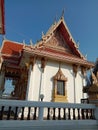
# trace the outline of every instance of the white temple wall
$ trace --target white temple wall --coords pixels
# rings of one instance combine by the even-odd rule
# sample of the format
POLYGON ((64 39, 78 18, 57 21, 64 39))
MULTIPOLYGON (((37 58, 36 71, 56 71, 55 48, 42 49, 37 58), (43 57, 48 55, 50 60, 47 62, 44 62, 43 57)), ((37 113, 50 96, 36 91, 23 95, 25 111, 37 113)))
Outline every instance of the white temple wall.
POLYGON ((45 91, 45 99, 43 100, 47 101, 51 101, 52 99, 53 85, 53 76, 55 76, 55 75, 58 71, 59 67, 59 63, 57 62, 51 61, 53 62, 49 61, 48 61, 46 66, 45 69, 45 73, 46 77, 45 75, 46 79, 46 82, 44 87, 45 89, 44 93, 45 91))
MULTIPOLYGON (((52 99, 53 85, 53 76, 55 76, 58 71, 59 67, 59 62, 53 61, 48 60, 45 67, 44 72, 42 72, 40 61, 37 60, 34 66, 33 73, 33 79, 31 78, 32 82, 31 80, 32 87, 30 88, 32 88, 30 92, 29 93, 29 97, 31 97, 31 99, 29 100, 38 101, 40 100, 40 94, 43 94, 44 96, 43 102, 44 101, 49 101, 49 103, 52 99)), ((64 63, 62 63, 61 66, 60 66, 63 73, 68 80, 66 84, 67 94, 67 98, 69 103, 73 103, 75 102, 74 99, 74 95, 76 99, 76 102, 79 103, 81 98, 82 98, 82 78, 80 70, 79 71, 77 74, 76 79, 75 77, 75 82, 74 84, 74 79, 73 74, 72 65, 64 63), (74 90, 75 88, 75 92, 74 94, 74 90)))

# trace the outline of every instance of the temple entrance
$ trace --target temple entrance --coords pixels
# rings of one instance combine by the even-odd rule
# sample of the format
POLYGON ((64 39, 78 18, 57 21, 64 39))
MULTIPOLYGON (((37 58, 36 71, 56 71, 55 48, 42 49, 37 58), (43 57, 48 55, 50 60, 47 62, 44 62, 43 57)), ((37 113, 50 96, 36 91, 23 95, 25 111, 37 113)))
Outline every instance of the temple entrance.
POLYGON ((1 91, 0 98, 5 99, 20 100, 25 100, 26 96, 27 84, 27 71, 26 67, 25 69, 21 68, 23 69, 15 69, 7 67, 4 67, 6 68, 2 70, 2 76, 0 81, 2 82, 1 84, 0 93, 1 91))

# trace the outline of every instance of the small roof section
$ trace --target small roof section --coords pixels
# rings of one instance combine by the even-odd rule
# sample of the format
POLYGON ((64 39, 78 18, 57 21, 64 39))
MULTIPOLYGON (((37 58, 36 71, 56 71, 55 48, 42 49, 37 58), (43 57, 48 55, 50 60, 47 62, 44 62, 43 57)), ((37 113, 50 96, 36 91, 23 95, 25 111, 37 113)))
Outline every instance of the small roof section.
POLYGON ((4 40, 1 48, 1 55, 4 60, 10 62, 8 63, 18 64, 19 60, 20 60, 23 47, 23 44, 20 44, 16 42, 7 40, 4 40))
POLYGON ((7 40, 4 40, 3 43, 1 51, 2 54, 4 54, 8 55, 6 54, 10 55, 19 56, 23 48, 23 44, 20 44, 16 42, 7 40))

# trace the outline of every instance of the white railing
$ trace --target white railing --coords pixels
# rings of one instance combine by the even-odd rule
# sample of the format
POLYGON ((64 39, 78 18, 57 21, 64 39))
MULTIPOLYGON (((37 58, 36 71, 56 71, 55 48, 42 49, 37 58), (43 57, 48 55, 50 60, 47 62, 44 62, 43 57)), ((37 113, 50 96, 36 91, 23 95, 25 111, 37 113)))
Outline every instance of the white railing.
POLYGON ((45 120, 94 120, 95 118, 95 112, 96 106, 92 104, 81 104, 63 103, 45 102, 39 102, 29 101, 11 100, 0 100, 0 120, 32 120, 40 120, 38 121, 45 120))

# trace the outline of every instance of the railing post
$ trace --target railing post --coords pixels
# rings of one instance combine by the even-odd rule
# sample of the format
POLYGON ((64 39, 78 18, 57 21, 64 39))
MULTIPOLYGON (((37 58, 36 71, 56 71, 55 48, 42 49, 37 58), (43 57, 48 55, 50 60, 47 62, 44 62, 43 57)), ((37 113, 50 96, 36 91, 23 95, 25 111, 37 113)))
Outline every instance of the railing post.
POLYGON ((94 116, 97 121, 98 119, 98 107, 97 105, 94 111, 94 116))
POLYGON ((39 113, 38 120, 43 120, 43 116, 44 108, 43 107, 39 107, 39 113))

